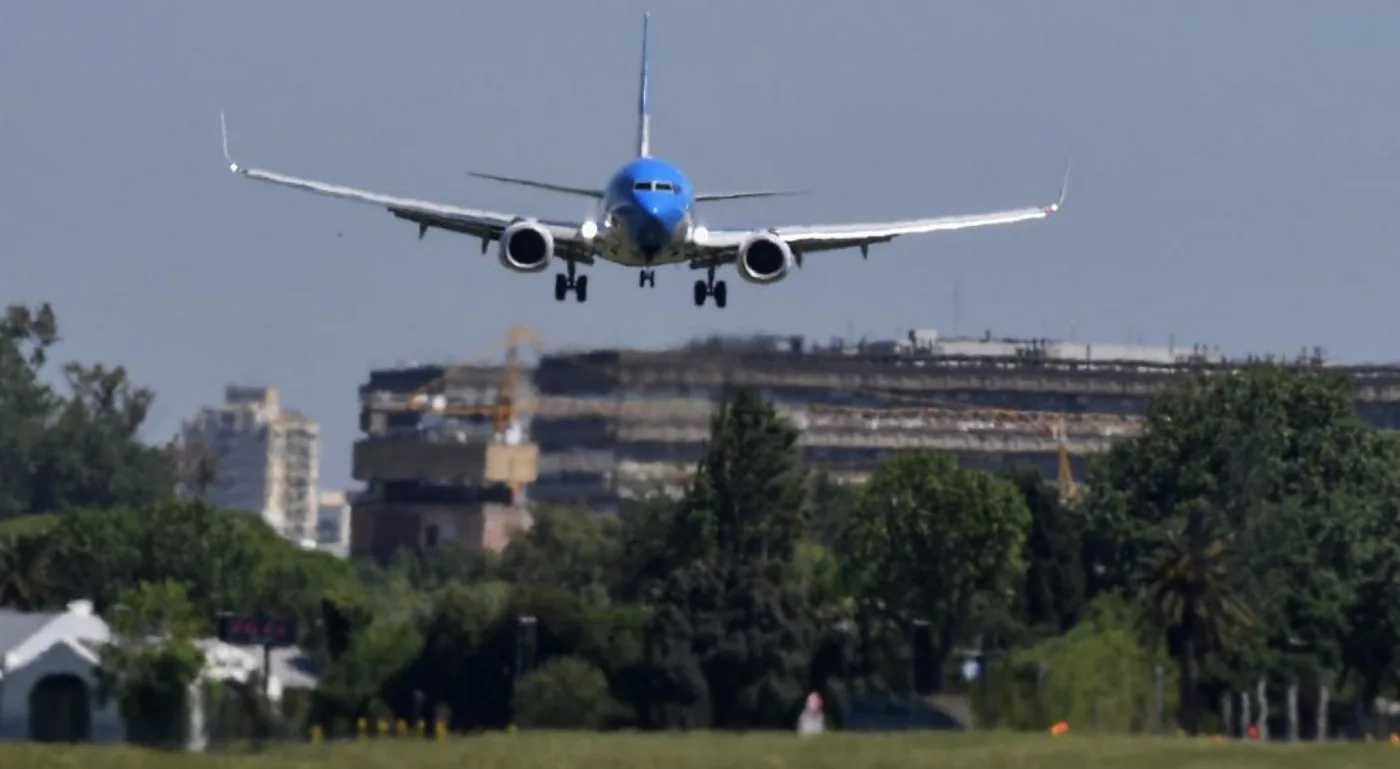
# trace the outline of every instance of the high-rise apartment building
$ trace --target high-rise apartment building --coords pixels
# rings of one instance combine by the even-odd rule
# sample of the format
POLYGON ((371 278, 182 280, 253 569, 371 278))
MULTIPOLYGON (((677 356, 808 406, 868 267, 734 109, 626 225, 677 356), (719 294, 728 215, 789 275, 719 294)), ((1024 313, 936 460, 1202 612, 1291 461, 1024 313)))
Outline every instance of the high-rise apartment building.
POLYGON ((339 490, 322 490, 319 492, 316 542, 318 547, 342 556, 348 551, 352 508, 347 493, 339 490))
POLYGON ((182 425, 183 444, 207 457, 210 476, 203 491, 212 505, 255 512, 283 536, 298 540, 316 538, 319 501, 319 424, 299 412, 281 408, 275 387, 228 386, 223 405, 206 407, 182 425))

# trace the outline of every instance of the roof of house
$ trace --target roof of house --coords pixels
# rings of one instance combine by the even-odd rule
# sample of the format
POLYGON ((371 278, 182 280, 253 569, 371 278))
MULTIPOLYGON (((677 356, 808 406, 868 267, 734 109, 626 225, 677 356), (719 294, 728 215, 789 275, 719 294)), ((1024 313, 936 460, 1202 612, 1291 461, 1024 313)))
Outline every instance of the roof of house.
POLYGON ((13 651, 38 633, 59 615, 55 613, 38 613, 20 612, 8 609, 0 609, 0 655, 13 651))

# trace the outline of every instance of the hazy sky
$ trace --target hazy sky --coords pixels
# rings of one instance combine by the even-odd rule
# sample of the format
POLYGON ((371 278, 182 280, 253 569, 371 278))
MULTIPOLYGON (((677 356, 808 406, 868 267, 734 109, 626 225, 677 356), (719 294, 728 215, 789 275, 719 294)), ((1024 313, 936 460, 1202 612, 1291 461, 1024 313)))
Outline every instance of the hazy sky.
POLYGON ((1400 227, 1400 2, 1209 1, 1173 2, 672 2, 171 2, 3 3, 0 13, 0 303, 53 301, 66 339, 61 357, 122 363, 159 395, 149 435, 165 439, 200 404, 220 400, 225 382, 269 383, 323 424, 324 484, 346 485, 356 424, 355 391, 372 365, 486 355, 512 323, 533 326, 551 345, 658 345, 712 330, 893 337, 912 327, 952 328, 954 284, 960 285, 960 331, 1109 341, 1204 342, 1237 353, 1320 346, 1345 359, 1393 359, 1400 227), (634 272, 605 265, 592 270, 588 303, 554 302, 552 274, 510 274, 474 240, 434 231, 419 243, 415 227, 376 208, 231 177, 219 154, 218 109, 227 108, 235 158, 246 164, 403 195, 544 215, 581 216, 583 200, 469 179, 468 168, 600 186, 632 150, 641 11, 652 9, 652 152, 680 163, 701 188, 812 187, 807 197, 711 204, 702 210, 711 226, 825 223, 969 212, 1052 201, 1067 156, 1076 164, 1067 208, 1049 221, 906 239, 871 250, 813 255, 803 271, 772 287, 746 286, 731 275, 729 308, 693 307, 688 268, 659 269, 655 289, 638 289, 634 272))

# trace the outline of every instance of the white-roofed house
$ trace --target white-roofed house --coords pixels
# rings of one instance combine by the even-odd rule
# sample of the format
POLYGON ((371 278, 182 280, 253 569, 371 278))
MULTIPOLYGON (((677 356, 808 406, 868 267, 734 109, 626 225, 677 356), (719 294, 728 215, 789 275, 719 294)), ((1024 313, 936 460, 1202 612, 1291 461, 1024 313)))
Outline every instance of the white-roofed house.
POLYGON ((115 703, 99 704, 96 668, 100 660, 100 650, 110 637, 110 629, 88 601, 73 601, 64 612, 21 612, 0 608, 0 738, 54 741, 118 741, 124 738, 124 727, 115 703))
MULTIPOLYGON (((0 739, 82 742, 117 742, 126 740, 126 725, 114 698, 105 703, 99 703, 97 673, 103 647, 111 641, 111 629, 87 601, 73 601, 64 612, 22 612, 0 608, 0 739)), ((204 681, 260 682, 264 659, 261 648, 232 646, 211 638, 195 642, 206 659, 200 677, 204 681)), ((268 696, 274 702, 281 702, 285 689, 315 689, 319 680, 310 657, 297 648, 272 650, 268 696)), ((202 750, 211 738, 202 687, 193 685, 188 749, 202 750)))

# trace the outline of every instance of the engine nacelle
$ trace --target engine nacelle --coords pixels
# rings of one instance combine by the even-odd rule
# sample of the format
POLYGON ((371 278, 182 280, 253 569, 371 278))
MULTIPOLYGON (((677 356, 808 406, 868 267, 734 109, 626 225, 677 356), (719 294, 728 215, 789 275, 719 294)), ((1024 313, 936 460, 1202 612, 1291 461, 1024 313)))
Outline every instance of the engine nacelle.
POLYGON ((554 243, 551 231, 532 221, 519 221, 510 225, 501 233, 499 251, 499 260, 502 265, 514 271, 530 273, 545 270, 549 265, 554 253, 554 243))
POLYGON ((741 244, 736 256, 736 267, 741 278, 747 282, 755 284, 773 283, 785 277, 795 265, 795 259, 792 250, 784 240, 772 234, 762 233, 751 236, 741 244))

